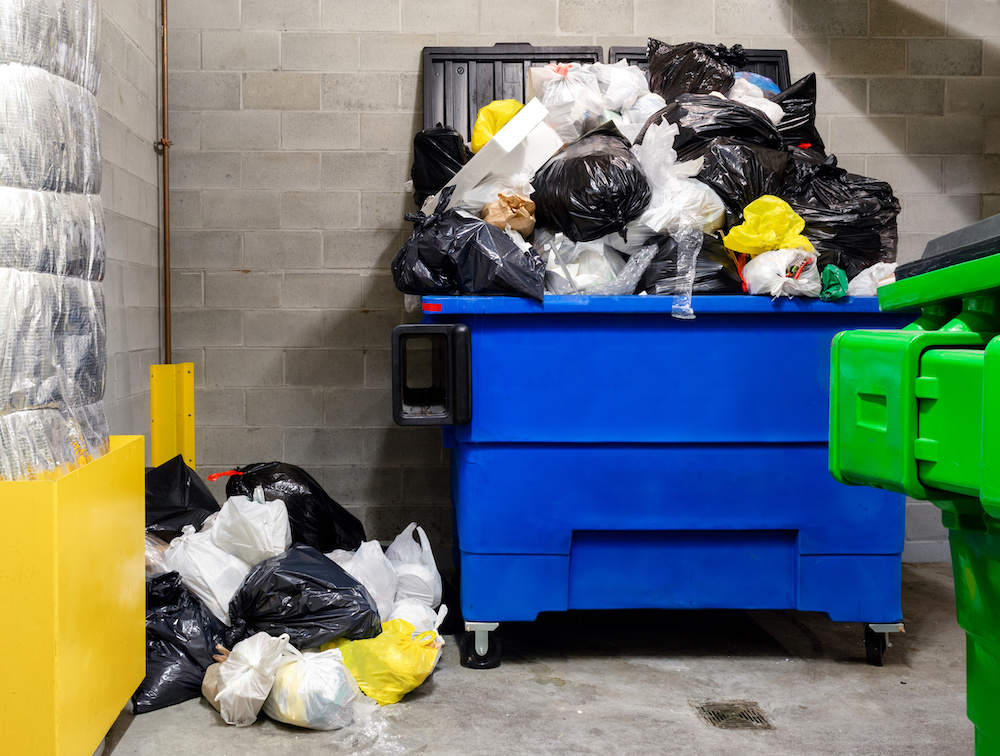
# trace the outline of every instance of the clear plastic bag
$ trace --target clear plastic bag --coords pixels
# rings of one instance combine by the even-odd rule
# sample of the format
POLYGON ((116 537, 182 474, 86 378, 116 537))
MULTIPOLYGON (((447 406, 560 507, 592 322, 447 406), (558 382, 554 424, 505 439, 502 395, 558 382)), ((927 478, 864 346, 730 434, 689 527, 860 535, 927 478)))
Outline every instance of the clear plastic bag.
POLYGON ((596 75, 603 98, 605 110, 622 112, 627 103, 634 103, 644 96, 651 94, 645 73, 637 66, 631 65, 624 59, 614 64, 592 64, 589 70, 596 75))
POLYGON ((172 571, 166 564, 164 553, 168 547, 168 544, 154 535, 147 533, 145 536, 145 574, 147 578, 158 576, 172 571))
POLYGON ((785 296, 789 297, 796 296, 818 297, 821 293, 822 285, 815 253, 799 249, 779 249, 764 252, 750 259, 741 272, 750 294, 762 294, 774 297, 785 296))
POLYGON ((226 625, 230 625, 229 603, 252 567, 238 557, 228 553, 215 544, 211 531, 195 532, 193 526, 185 526, 183 535, 173 540, 165 553, 165 560, 168 567, 180 574, 186 587, 203 601, 208 609, 226 625))
POLYGON ((268 558, 282 553, 290 547, 292 540, 287 510, 283 501, 266 501, 263 488, 258 486, 254 491, 252 498, 239 495, 230 497, 223 505, 209 532, 217 546, 252 566, 268 558))
POLYGON ((399 579, 393 566, 383 552, 380 544, 373 540, 361 544, 358 550, 352 553, 340 550, 332 552, 327 555, 364 586, 375 600, 380 618, 386 619, 392 611, 399 579))
POLYGON ((236 726, 248 726, 254 723, 273 685, 278 668, 283 660, 283 655, 289 648, 287 634, 276 638, 261 632, 235 645, 227 658, 218 669, 216 702, 223 719, 228 724, 236 726))
POLYGON ((551 64, 547 66, 531 68, 529 74, 534 94, 549 111, 544 121, 554 129, 565 142, 572 142, 600 124, 604 111, 604 101, 597 78, 588 65, 572 64, 551 64))
POLYGON ((408 598, 415 598, 434 608, 440 606, 442 595, 442 582, 429 541, 424 530, 415 523, 411 523, 400 533, 386 550, 385 555, 392 564, 399 578, 396 594, 396 601, 408 598), (414 539, 415 531, 419 539, 419 544, 414 539))

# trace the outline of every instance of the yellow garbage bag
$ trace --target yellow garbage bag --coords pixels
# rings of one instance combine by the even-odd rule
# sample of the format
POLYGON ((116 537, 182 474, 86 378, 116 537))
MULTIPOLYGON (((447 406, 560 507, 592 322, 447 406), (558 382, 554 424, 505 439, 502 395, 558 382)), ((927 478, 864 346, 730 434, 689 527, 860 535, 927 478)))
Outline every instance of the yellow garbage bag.
POLYGON ((480 109, 473 128, 471 143, 472 152, 476 153, 505 125, 509 122, 514 115, 525 106, 517 100, 508 99, 494 101, 480 109))
POLYGON ((362 691, 382 705, 397 703, 404 695, 422 684, 434 668, 443 643, 433 631, 427 631, 413 638, 414 626, 401 618, 383 624, 382 633, 374 638, 352 641, 338 644, 346 666, 353 675, 362 691))
POLYGON ((814 246, 801 234, 806 223, 783 199, 770 195, 763 195, 746 206, 743 211, 744 222, 730 231, 724 238, 725 247, 735 252, 748 255, 752 257, 769 250, 786 249, 802 249, 812 251, 814 246))

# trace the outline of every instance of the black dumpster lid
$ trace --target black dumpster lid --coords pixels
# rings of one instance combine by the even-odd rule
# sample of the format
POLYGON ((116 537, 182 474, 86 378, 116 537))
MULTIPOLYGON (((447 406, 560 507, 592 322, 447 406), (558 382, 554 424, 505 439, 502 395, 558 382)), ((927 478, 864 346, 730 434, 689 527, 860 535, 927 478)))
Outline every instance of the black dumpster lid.
MULTIPOLYGON (((741 69, 768 77, 783 90, 789 87, 791 83, 787 51, 772 49, 744 49, 749 63, 741 69)), ((638 47, 612 46, 609 51, 609 62, 616 63, 623 59, 645 71, 648 71, 647 48, 638 47)))

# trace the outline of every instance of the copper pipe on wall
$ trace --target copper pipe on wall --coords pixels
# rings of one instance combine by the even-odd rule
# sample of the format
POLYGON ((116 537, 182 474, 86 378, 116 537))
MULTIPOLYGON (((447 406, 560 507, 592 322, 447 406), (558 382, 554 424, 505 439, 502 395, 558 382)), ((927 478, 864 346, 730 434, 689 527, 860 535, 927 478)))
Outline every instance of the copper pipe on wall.
POLYGON ((156 144, 162 155, 163 191, 163 223, 164 321, 165 364, 172 364, 171 348, 171 306, 170 257, 170 213, 169 190, 169 149, 171 145, 169 138, 168 95, 168 63, 167 0, 161 0, 161 21, 162 79, 161 86, 162 132, 161 137, 156 144))

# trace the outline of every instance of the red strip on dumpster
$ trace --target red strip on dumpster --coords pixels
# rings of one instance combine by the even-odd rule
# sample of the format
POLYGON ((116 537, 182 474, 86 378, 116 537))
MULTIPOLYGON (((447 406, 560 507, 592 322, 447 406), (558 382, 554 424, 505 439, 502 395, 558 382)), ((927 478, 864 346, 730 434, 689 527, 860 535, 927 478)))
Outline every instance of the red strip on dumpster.
POLYGON ((439 303, 423 303, 422 308, 424 312, 440 312, 443 306, 439 303))

